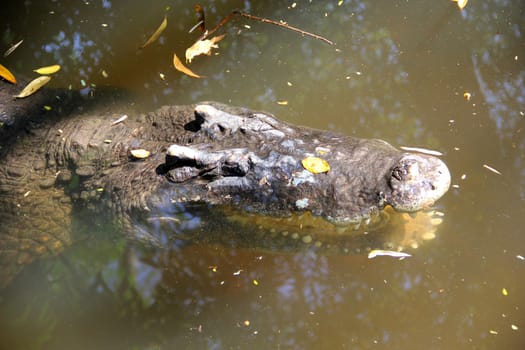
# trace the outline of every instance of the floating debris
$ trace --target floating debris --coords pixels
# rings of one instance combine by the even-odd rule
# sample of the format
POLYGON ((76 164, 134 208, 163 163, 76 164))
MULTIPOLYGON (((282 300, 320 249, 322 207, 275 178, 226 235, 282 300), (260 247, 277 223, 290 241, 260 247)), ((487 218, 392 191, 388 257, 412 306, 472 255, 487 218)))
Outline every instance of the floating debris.
POLYGON ((225 36, 225 34, 217 36, 210 39, 199 40, 186 50, 185 54, 186 62, 191 63, 192 59, 196 56, 204 54, 210 56, 212 52, 211 52, 213 48, 218 48, 218 42, 222 40, 225 36))
POLYGON ((135 158, 140 159, 144 159, 150 156, 151 153, 148 151, 144 149, 135 149, 130 151, 131 155, 135 158))
POLYGON ((0 64, 0 77, 1 77, 10 82, 14 84, 18 83, 17 82, 15 77, 14 76, 7 68, 0 64))
POLYGON ((122 122, 128 118, 128 116, 126 115, 124 115, 122 116, 118 119, 112 122, 111 126, 117 125, 118 124, 122 122))
POLYGON ((407 253, 397 251, 381 250, 373 250, 369 252, 368 257, 370 259, 374 258, 378 256, 388 256, 398 258, 402 258, 411 257, 411 255, 407 253))
POLYGON ((435 150, 431 150, 423 148, 415 147, 402 146, 399 148, 406 151, 422 153, 424 154, 436 156, 441 156, 444 154, 440 152, 435 150))
POLYGON ((16 98, 24 98, 33 94, 46 84, 51 80, 51 77, 47 76, 42 76, 35 79, 28 84, 18 95, 14 96, 16 98))
POLYGON ((468 0, 452 0, 452 1, 457 3, 458 8, 461 10, 465 8, 468 2, 468 0))
POLYGON ((191 34, 196 29, 200 27, 204 24, 204 21, 202 20, 199 21, 187 32, 191 34))
POLYGON ((18 46, 22 44, 23 40, 20 40, 20 41, 13 45, 4 53, 4 57, 6 57, 12 53, 12 52, 18 48, 18 46))
POLYGON ((490 171, 495 173, 499 175, 502 175, 502 173, 496 169, 486 164, 483 164, 483 167, 490 171))
POLYGON ((53 74, 57 72, 61 69, 61 66, 57 64, 54 65, 48 66, 47 66, 39 68, 34 70, 34 72, 39 73, 37 74, 48 75, 53 74))
POLYGON ((142 50, 144 48, 156 41, 160 36, 167 26, 167 18, 165 15, 163 20, 157 29, 151 36, 141 47, 142 50))
POLYGON ((184 65, 177 56, 175 53, 173 59, 173 64, 176 70, 177 70, 189 76, 196 78, 201 78, 204 76, 201 76, 195 73, 185 66, 184 65))

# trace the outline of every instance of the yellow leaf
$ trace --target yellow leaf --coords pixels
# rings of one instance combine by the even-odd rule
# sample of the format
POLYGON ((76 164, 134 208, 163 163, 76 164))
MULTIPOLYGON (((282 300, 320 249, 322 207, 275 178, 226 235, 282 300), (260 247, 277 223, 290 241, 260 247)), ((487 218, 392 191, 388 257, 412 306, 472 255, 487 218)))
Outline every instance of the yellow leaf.
POLYGON ((198 75, 185 66, 183 64, 178 57, 174 53, 173 61, 174 67, 179 71, 185 74, 195 78, 202 78, 202 76, 198 75))
POLYGON ((16 79, 12 73, 6 68, 2 65, 0 63, 0 76, 6 80, 14 84, 16 84, 16 79))
POLYGON ((42 76, 40 77, 35 79, 28 84, 19 94, 14 97, 16 98, 23 98, 31 95, 37 91, 51 80, 51 77, 47 76, 42 76))
POLYGON ((194 43, 191 47, 186 50, 185 57, 187 62, 190 63, 194 57, 202 54, 211 55, 212 48, 218 48, 217 42, 218 42, 224 38, 225 34, 217 36, 210 39, 200 40, 194 43))
POLYGON ((38 69, 37 69, 33 71, 39 74, 46 75, 47 75, 55 73, 59 71, 61 67, 59 66, 61 65, 52 65, 50 66, 42 67, 38 69))
POLYGON ((150 156, 150 152, 144 149, 134 149, 130 151, 130 152, 133 157, 139 159, 144 159, 149 157, 150 156))
POLYGON ((167 25, 167 18, 165 15, 164 18, 160 25, 157 29, 151 36, 141 47, 142 48, 144 48, 157 40, 165 29, 166 29, 167 25))
POLYGON ((303 158, 302 163, 303 167, 310 172, 314 174, 327 172, 330 170, 330 166, 328 162, 326 160, 316 157, 308 157, 304 159, 303 158))

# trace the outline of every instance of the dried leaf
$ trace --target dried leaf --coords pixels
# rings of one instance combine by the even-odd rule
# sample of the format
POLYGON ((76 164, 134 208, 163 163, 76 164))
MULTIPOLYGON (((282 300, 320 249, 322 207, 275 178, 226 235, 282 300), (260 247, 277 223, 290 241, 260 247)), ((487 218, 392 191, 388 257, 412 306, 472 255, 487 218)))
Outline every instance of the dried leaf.
POLYGON ((310 172, 314 174, 327 172, 330 170, 330 166, 328 162, 326 160, 316 157, 307 157, 301 161, 304 168, 310 172))
POLYGON ((35 79, 28 84, 19 94, 14 97, 17 98, 24 98, 31 95, 37 91, 51 80, 51 77, 47 76, 42 76, 35 79))
POLYGON ((151 35, 151 37, 140 47, 143 48, 144 48, 157 40, 165 29, 166 29, 167 25, 167 18, 165 15, 164 18, 162 22, 155 32, 151 35))
POLYGON ((60 65, 52 65, 50 66, 42 67, 35 70, 33 71, 39 74, 46 75, 53 74, 59 71, 61 67, 60 65))
POLYGON ((12 73, 6 68, 2 65, 0 63, 0 76, 4 79, 14 84, 17 84, 16 79, 12 73))
POLYGON ((191 63, 192 59, 196 56, 204 54, 207 55, 211 55, 211 50, 218 47, 217 43, 225 37, 225 34, 218 36, 209 39, 196 41, 191 47, 186 50, 185 56, 187 63, 191 63))
POLYGON ((23 40, 20 40, 20 41, 13 45, 4 53, 4 57, 6 57, 11 54, 14 50, 16 50, 19 45, 22 44, 23 40))
POLYGON ((203 76, 198 75, 185 66, 184 65, 177 56, 178 55, 174 54, 173 61, 174 67, 179 71, 185 74, 195 78, 202 78, 203 76))

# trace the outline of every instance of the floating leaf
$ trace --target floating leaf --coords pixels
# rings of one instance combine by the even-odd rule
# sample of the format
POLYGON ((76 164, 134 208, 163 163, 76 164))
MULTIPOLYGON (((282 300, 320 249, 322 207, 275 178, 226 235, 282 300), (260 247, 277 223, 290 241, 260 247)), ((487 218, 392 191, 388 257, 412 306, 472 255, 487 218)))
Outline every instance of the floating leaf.
POLYGON ((307 157, 301 161, 304 168, 310 172, 314 174, 327 172, 330 170, 330 166, 328 162, 326 160, 316 157, 307 157))
POLYGON ((12 53, 21 43, 22 45, 23 40, 20 40, 20 41, 13 45, 4 53, 4 57, 6 57, 12 53))
POLYGON ((160 25, 157 29, 151 36, 141 47, 142 48, 144 48, 157 40, 165 29, 166 29, 167 25, 167 18, 165 15, 164 18, 160 25))
POLYGON ((198 75, 185 66, 184 65, 176 55, 177 54, 174 54, 173 61, 174 67, 179 71, 185 74, 195 78, 202 78, 202 76, 198 75))
POLYGON ((19 98, 24 98, 31 95, 37 91, 51 80, 51 77, 47 76, 42 76, 35 79, 28 84, 19 94, 14 97, 19 98))
POLYGON ((133 157, 139 159, 144 159, 150 156, 150 152, 144 149, 134 149, 136 150, 131 150, 130 152, 133 157))
POLYGON ((196 56, 204 54, 207 55, 211 55, 211 50, 214 48, 218 48, 217 42, 221 41, 225 37, 225 33, 224 35, 217 36, 210 39, 203 40, 199 40, 192 45, 191 47, 186 50, 185 57, 187 62, 191 63, 192 59, 196 56))
POLYGON ((59 66, 61 65, 52 65, 50 66, 42 67, 35 70, 33 71, 39 74, 46 75, 53 74, 59 71, 61 67, 59 66))
POLYGON ((6 80, 14 84, 16 84, 16 79, 12 73, 6 68, 2 65, 0 63, 0 76, 6 80))

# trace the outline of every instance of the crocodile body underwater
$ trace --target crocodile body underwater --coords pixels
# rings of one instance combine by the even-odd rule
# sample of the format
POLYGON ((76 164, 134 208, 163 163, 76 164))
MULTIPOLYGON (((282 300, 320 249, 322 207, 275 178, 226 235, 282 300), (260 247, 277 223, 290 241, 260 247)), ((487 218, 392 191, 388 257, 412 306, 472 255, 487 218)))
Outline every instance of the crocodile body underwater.
POLYGON ((163 107, 153 112, 129 117, 121 123, 113 123, 120 116, 74 110, 68 117, 25 116, 10 129, 3 128, 0 156, 0 263, 0 284, 5 285, 26 265, 38 257, 57 253, 72 243, 69 231, 72 213, 77 205, 108 214, 120 223, 128 235, 157 244, 156 238, 140 225, 137 218, 169 221, 175 207, 194 203, 231 208, 244 213, 244 219, 254 215, 287 220, 293 216, 319 218, 328 225, 336 227, 354 226, 372 221, 387 207, 402 212, 414 212, 429 208, 448 191, 450 183, 450 174, 444 162, 431 155, 401 151, 382 140, 354 138, 335 133, 287 124, 266 113, 211 102, 192 105, 163 107), (308 171, 301 162, 308 157, 325 160, 331 169, 319 173, 308 171))

